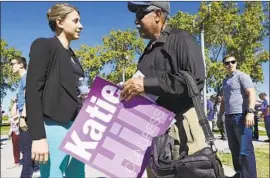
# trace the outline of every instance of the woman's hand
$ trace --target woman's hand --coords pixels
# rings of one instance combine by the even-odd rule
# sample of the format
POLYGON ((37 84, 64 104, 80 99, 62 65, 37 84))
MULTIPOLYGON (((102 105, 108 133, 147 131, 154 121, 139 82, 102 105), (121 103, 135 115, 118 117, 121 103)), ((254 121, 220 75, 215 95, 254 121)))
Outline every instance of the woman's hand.
POLYGON ((19 123, 19 127, 23 130, 21 131, 26 132, 28 129, 28 127, 24 118, 20 118, 19 123))
POLYGON ((42 164, 46 164, 48 162, 49 156, 49 147, 46 139, 41 139, 39 140, 33 140, 32 145, 32 159, 37 163, 42 164))

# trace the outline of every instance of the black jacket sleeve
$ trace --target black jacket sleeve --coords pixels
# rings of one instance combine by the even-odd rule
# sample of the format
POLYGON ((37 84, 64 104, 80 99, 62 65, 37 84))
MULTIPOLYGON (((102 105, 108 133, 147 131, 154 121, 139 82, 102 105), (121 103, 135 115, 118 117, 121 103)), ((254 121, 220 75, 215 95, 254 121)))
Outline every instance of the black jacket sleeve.
POLYGON ((37 140, 41 139, 46 138, 46 134, 44 126, 43 118, 42 101, 42 94, 46 80, 47 70, 51 59, 50 50, 50 43, 48 39, 40 38, 32 43, 30 50, 30 56, 29 54, 30 59, 28 69, 26 84, 26 100, 27 122, 30 134, 33 140, 37 140))
POLYGON ((193 75, 196 80, 199 89, 200 91, 204 88, 205 72, 204 65, 201 50, 199 46, 196 42, 194 37, 186 32, 181 32, 183 33, 178 33, 174 34, 171 38, 167 40, 168 46, 168 52, 170 56, 170 61, 171 71, 160 75, 156 77, 144 77, 144 86, 145 92, 159 96, 174 95, 181 97, 187 95, 187 91, 186 86, 184 80, 179 73, 180 70, 184 70, 189 72, 193 75))

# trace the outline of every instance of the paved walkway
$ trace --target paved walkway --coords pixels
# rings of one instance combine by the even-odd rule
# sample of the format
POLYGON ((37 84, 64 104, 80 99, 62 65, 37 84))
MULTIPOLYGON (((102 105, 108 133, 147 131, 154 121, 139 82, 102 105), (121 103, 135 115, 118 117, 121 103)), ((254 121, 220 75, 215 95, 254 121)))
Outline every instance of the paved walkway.
MULTIPOLYGON (((11 140, 7 140, 7 136, 1 136, 1 142, 5 144, 1 146, 1 178, 18 178, 19 176, 21 171, 21 167, 11 169, 7 169, 12 165, 13 161, 14 163, 12 149, 12 144, 11 140)), ((87 178, 94 178, 94 177, 98 178, 105 177, 105 175, 100 172, 95 170, 88 166, 86 166, 86 170, 85 168, 87 178)), ((229 153, 228 145, 227 141, 222 140, 216 136, 217 138, 215 142, 217 147, 220 152, 225 152, 229 153)), ((231 176, 235 173, 232 168, 228 167, 229 166, 224 165, 224 171, 226 176, 231 176)), ((268 139, 266 137, 260 136, 260 140, 258 141, 254 141, 253 143, 254 145, 263 144, 267 144, 261 141, 268 139)), ((147 178, 146 174, 144 174, 143 177, 147 178)))

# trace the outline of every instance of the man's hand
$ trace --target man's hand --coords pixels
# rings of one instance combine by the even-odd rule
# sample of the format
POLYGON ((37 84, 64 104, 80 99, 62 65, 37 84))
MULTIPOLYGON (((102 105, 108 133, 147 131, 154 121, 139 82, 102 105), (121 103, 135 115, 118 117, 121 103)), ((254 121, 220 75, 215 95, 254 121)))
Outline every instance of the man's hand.
POLYGON ((134 96, 139 95, 143 93, 144 93, 144 87, 143 78, 139 77, 141 78, 132 78, 127 81, 123 84, 123 88, 121 92, 120 97, 121 100, 125 100, 127 101, 133 98, 134 96))
POLYGON ((254 113, 247 113, 245 120, 245 124, 247 128, 249 128, 253 126, 254 124, 254 113))
POLYGON ((22 130, 22 131, 26 132, 28 129, 28 127, 24 118, 20 118, 20 122, 19 125, 22 130))
POLYGON ((33 140, 32 143, 32 160, 33 160, 37 163, 42 164, 46 164, 48 162, 49 156, 49 147, 46 139, 42 139, 38 140, 33 140))

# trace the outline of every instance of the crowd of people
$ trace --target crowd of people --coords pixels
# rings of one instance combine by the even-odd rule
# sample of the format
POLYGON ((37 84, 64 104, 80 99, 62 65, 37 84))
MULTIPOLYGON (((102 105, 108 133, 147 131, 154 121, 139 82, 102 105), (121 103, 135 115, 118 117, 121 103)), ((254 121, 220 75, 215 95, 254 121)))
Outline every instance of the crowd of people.
MULTIPOLYGON (((19 156, 22 151, 23 159, 21 177, 26 178, 31 177, 35 171, 40 170, 41 178, 58 177, 85 177, 84 163, 62 152, 58 149, 62 140, 73 123, 82 106, 85 95, 80 93, 79 86, 79 78, 85 77, 83 69, 79 61, 70 46, 73 40, 79 39, 83 26, 80 21, 80 12, 76 7, 65 3, 58 3, 48 10, 47 15, 50 29, 55 33, 53 38, 38 38, 32 44, 30 50, 30 61, 27 69, 25 57, 18 56, 11 59, 10 64, 14 73, 18 73, 20 77, 17 97, 13 101, 10 120, 11 126, 10 134, 13 144, 14 164, 11 168, 19 166, 19 156)), ((194 37, 185 30, 174 28, 167 24, 168 17, 170 13, 170 3, 166 1, 162 2, 146 1, 144 2, 128 2, 129 11, 136 14, 135 24, 141 38, 148 39, 149 42, 138 62, 137 69, 144 74, 144 78, 131 78, 124 83, 120 98, 127 101, 138 95, 146 93, 158 96, 157 104, 175 113, 177 122, 168 130, 179 145, 178 155, 183 151, 187 151, 190 155, 206 146, 205 139, 197 119, 187 120, 194 115, 194 107, 186 86, 185 80, 181 79, 180 70, 188 71, 194 78, 200 91, 204 88, 205 74, 204 64, 201 50, 194 37)), ((256 91, 250 76, 237 69, 237 58, 232 54, 227 54, 222 61, 227 72, 222 85, 222 91, 207 101, 208 111, 207 116, 214 129, 217 125, 220 131, 223 140, 227 140, 232 154, 233 165, 236 172, 235 178, 257 178, 255 155, 252 141, 253 137, 258 138, 258 132, 253 132, 253 128, 258 118, 258 110, 263 115, 268 136, 270 132, 270 113, 269 104, 265 93, 260 94, 261 103, 256 102, 256 91)), ((148 177, 154 177, 150 166, 147 170, 148 177)))

